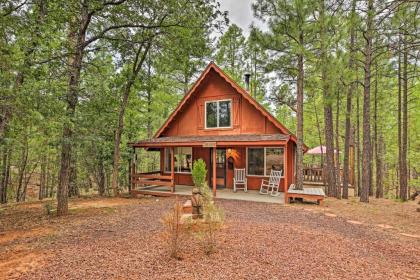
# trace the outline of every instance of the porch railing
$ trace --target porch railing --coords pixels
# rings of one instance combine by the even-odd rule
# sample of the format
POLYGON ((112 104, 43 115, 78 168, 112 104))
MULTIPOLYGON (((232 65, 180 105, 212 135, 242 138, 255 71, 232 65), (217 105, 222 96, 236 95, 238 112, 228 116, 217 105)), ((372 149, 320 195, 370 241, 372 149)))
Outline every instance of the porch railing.
MULTIPOLYGON (((310 183, 323 184, 327 183, 325 182, 326 178, 324 178, 324 169, 320 167, 304 167, 303 171, 304 177, 304 181, 310 183)), ((340 179, 341 184, 343 180, 343 170, 344 169, 340 168, 339 173, 340 179)), ((350 173, 350 177, 349 179, 350 187, 353 183, 353 179, 350 173)))
POLYGON ((311 182, 322 183, 324 182, 323 175, 323 170, 322 168, 318 168, 310 167, 311 168, 306 167, 303 169, 303 173, 304 181, 311 182))
POLYGON ((132 176, 132 181, 133 187, 138 184, 139 185, 143 187, 150 186, 169 186, 172 192, 174 189, 174 178, 170 175, 162 175, 160 171, 153 171, 151 172, 137 173, 133 173, 132 176))

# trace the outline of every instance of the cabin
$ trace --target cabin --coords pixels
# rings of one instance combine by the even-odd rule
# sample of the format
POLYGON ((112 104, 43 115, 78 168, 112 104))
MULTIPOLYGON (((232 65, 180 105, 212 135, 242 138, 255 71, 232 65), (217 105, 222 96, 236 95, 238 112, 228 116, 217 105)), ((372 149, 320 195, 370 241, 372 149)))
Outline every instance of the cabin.
POLYGON ((167 195, 175 193, 177 186, 193 186, 191 171, 195 160, 204 159, 208 172, 208 184, 216 197, 219 189, 233 189, 234 169, 246 169, 248 190, 259 190, 262 179, 268 179, 271 170, 281 170, 280 191, 287 192, 288 188, 295 180, 295 169, 296 137, 261 105, 243 88, 234 81, 214 63, 210 62, 189 91, 180 102, 176 108, 152 138, 129 143, 136 155, 136 149, 143 149, 160 152, 160 170, 143 173, 137 172, 136 165, 142 159, 136 156, 131 163, 131 192, 142 193, 143 188, 149 190, 155 186, 162 186, 167 187, 167 195))

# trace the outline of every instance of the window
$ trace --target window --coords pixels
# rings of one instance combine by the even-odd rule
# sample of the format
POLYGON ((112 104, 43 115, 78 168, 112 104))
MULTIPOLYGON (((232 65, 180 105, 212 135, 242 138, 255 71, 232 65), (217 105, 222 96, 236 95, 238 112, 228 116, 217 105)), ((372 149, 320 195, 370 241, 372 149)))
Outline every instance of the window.
POLYGON ((284 159, 283 148, 266 148, 265 151, 265 158, 266 156, 265 165, 265 172, 266 176, 270 176, 271 170, 280 171, 278 170, 283 170, 284 159))
POLYGON ((259 175, 263 176, 264 174, 264 148, 249 148, 248 151, 248 174, 255 175, 259 175))
POLYGON ((247 148, 247 171, 248 175, 269 176, 272 170, 276 170, 276 171, 284 169, 284 148, 247 148))
MULTIPOLYGON (((179 173, 190 173, 192 169, 192 147, 176 147, 178 148, 174 148, 174 172, 179 173)), ((165 160, 164 158, 165 166, 165 172, 171 172, 171 161, 170 150, 169 148, 165 148, 165 160)))
POLYGON ((206 102, 205 111, 205 116, 206 128, 224 128, 231 127, 231 100, 222 100, 220 101, 216 101, 206 102))

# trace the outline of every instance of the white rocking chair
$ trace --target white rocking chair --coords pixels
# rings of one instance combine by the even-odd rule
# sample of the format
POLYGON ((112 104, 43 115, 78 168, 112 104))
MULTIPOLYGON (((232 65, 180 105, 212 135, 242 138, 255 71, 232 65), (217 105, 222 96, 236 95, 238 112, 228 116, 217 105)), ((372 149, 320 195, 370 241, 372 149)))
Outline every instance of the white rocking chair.
POLYGON ((269 194, 272 196, 278 196, 279 194, 279 187, 282 174, 282 173, 281 169, 280 171, 271 170, 271 172, 268 180, 263 179, 261 183, 260 190, 260 194, 269 194))
POLYGON ((235 192, 239 189, 243 189, 245 193, 246 191, 247 193, 247 180, 245 172, 245 169, 234 169, 234 186, 233 191, 235 192), (242 188, 238 188, 237 185, 243 185, 243 187, 242 188))

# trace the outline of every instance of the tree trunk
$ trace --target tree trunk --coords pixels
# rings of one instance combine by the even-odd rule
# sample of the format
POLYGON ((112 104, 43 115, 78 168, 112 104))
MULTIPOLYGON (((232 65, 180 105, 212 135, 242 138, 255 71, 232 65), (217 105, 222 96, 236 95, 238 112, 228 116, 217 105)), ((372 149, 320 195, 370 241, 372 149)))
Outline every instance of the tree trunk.
POLYGON ((337 188, 336 193, 336 198, 341 199, 341 184, 340 179, 341 181, 340 174, 340 159, 339 155, 340 151, 339 144, 339 122, 340 102, 340 93, 341 92, 337 91, 336 110, 336 129, 335 133, 336 147, 335 159, 336 167, 335 165, 336 171, 336 184, 337 188))
MULTIPOLYGON (((378 120, 378 97, 377 99, 378 91, 378 67, 376 62, 375 65, 375 84, 374 97, 374 101, 373 128, 373 146, 374 150, 375 162, 376 175, 379 173, 378 172, 378 120)), ((370 196, 373 196, 374 191, 373 189, 373 185, 372 183, 369 193, 370 196)), ((377 180, 379 179, 375 175, 375 187, 377 184, 377 180)))
POLYGON ((43 197, 45 198, 49 197, 49 189, 51 181, 50 180, 50 169, 49 157, 47 153, 46 159, 46 163, 45 180, 45 187, 43 197))
POLYGON ((4 145, 3 148, 2 153, 3 151, 2 160, 2 174, 0 182, 0 203, 3 204, 7 203, 7 194, 9 182, 10 170, 10 160, 11 152, 10 148, 9 148, 4 145))
POLYGON ((105 187, 106 189, 105 182, 105 173, 103 161, 101 158, 98 163, 98 178, 97 176, 98 192, 100 196, 103 196, 105 193, 105 187))
POLYGON ((88 12, 88 6, 86 2, 81 5, 80 16, 73 15, 69 25, 68 43, 69 49, 68 68, 67 72, 68 78, 68 84, 66 96, 66 118, 63 130, 61 148, 61 158, 58 187, 57 192, 57 215, 60 216, 68 213, 68 193, 71 171, 71 161, 73 145, 73 132, 75 112, 78 99, 80 76, 82 66, 82 62, 84 54, 86 31, 90 22, 91 16, 88 12))
POLYGON ((383 198, 383 178, 382 180, 383 174, 383 138, 381 133, 380 131, 377 145, 376 162, 376 198, 383 198))
POLYGON ((129 75, 127 82, 124 88, 122 102, 121 100, 118 119, 118 124, 115 133, 113 164, 112 177, 111 181, 114 196, 119 196, 119 190, 118 183, 120 160, 120 148, 121 136, 123 131, 124 125, 124 118, 126 107, 127 106, 130 92, 147 55, 151 45, 151 41, 148 41, 145 47, 143 42, 137 50, 135 59, 133 65, 132 71, 129 75))
POLYGON ((135 82, 130 78, 126 85, 124 89, 123 98, 120 107, 117 127, 115 131, 114 146, 113 164, 112 179, 112 187, 114 196, 119 196, 119 188, 118 183, 120 160, 120 145, 122 133, 124 125, 124 120, 125 110, 128 103, 128 100, 132 85, 135 82))
POLYGON ((362 157, 363 163, 362 182, 362 189, 360 199, 361 202, 369 202, 369 194, 371 186, 371 180, 372 168, 371 164, 372 158, 371 154, 372 152, 371 144, 370 111, 370 98, 372 53, 372 45, 374 9, 374 5, 373 0, 368 0, 367 3, 368 7, 367 16, 367 29, 365 33, 365 48, 364 77, 364 87, 363 110, 363 152, 362 157))
POLYGON ((69 187, 68 192, 68 196, 71 197, 75 197, 79 196, 79 189, 77 183, 77 164, 75 156, 74 155, 71 159, 70 174, 69 187))
MULTIPOLYGON (((355 82, 351 79, 348 89, 346 99, 346 109, 345 132, 344 154, 343 171, 343 193, 342 197, 345 199, 348 199, 349 171, 350 173, 349 163, 351 124, 352 100, 353 93, 355 89, 355 82)), ((352 3, 351 21, 352 21, 350 33, 350 41, 349 50, 350 54, 349 61, 349 68, 353 75, 355 68, 355 42, 356 38, 355 25, 354 21, 356 12, 356 0, 353 0, 352 3)), ((355 185, 353 189, 356 189, 355 185)))
POLYGON ((321 148, 321 153, 320 158, 321 164, 321 168, 323 168, 324 164, 324 160, 323 147, 322 149, 323 144, 322 139, 322 135, 319 118, 318 113, 318 108, 317 110, 315 99, 314 101, 314 106, 316 122, 317 126, 318 136, 319 144, 321 148))
POLYGON ((33 174, 37 167, 38 163, 37 161, 32 168, 32 170, 28 173, 25 172, 24 178, 23 189, 21 197, 21 201, 25 201, 26 200, 27 188, 33 174))
POLYGON ((408 68, 407 70, 408 64, 408 54, 404 43, 403 61, 402 86, 402 123, 401 154, 400 177, 400 200, 406 201, 408 197, 408 183, 407 160, 408 133, 408 68))
POLYGON ((326 146, 326 166, 327 196, 336 196, 336 177, 335 173, 334 152, 334 148, 333 141, 334 137, 333 130, 333 122, 332 109, 330 105, 324 105, 325 130, 326 146))
POLYGON ((28 143, 27 134, 25 134, 24 143, 22 152, 21 159, 18 170, 18 180, 16 194, 16 202, 20 202, 23 198, 24 190, 25 172, 27 167, 28 159, 28 152, 29 154, 28 143))
MULTIPOLYGON (((401 116, 402 106, 401 102, 402 90, 402 85, 401 64, 401 37, 399 34, 398 47, 398 99, 398 107, 397 111, 398 129, 398 142, 397 140, 398 148, 398 167, 397 171, 400 175, 400 171, 402 167, 402 142, 401 144, 402 136, 402 125, 401 116)), ((401 184, 401 179, 399 175, 398 177, 398 184, 401 184)), ((398 188, 396 192, 396 197, 398 198, 399 197, 399 193, 398 188)))
POLYGON ((334 139, 333 126, 332 96, 331 96, 328 78, 328 66, 327 47, 325 46, 326 38, 325 15, 325 4, 323 0, 321 2, 319 21, 320 19, 320 48, 321 70, 321 79, 323 95, 324 109, 325 134, 326 152, 326 166, 324 169, 326 174, 325 174, 327 181, 326 194, 329 196, 336 196, 336 180, 334 158, 334 148, 333 139, 334 139))
MULTIPOLYGON (((297 105, 296 103, 297 111, 296 113, 297 117, 297 151, 296 155, 297 155, 296 159, 297 163, 296 176, 296 189, 303 190, 303 107, 304 91, 303 93, 304 87, 304 58, 302 53, 298 55, 298 67, 297 90, 297 105)), ((303 41, 303 35, 302 30, 299 37, 300 44, 303 46, 304 42, 303 41)), ((287 189, 290 186, 286 186, 287 189)))
MULTIPOLYGON (((149 139, 152 138, 153 134, 152 127, 152 118, 151 114, 152 110, 151 105, 152 107, 152 92, 151 71, 151 65, 150 52, 148 56, 147 71, 147 87, 146 91, 147 105, 147 136, 149 139)), ((188 90, 187 87, 188 83, 187 79, 187 75, 185 73, 184 80, 185 85, 184 90, 184 94, 186 94, 188 90)))
POLYGON ((43 153, 41 156, 41 162, 40 183, 38 197, 39 200, 42 200, 44 197, 45 199, 46 183, 46 173, 47 157, 46 153, 43 153))
POLYGON ((357 196, 360 196, 361 192, 361 170, 360 157, 361 159, 360 152, 360 102, 359 93, 357 93, 356 100, 356 124, 357 128, 356 132, 357 152, 356 158, 357 162, 357 196))

